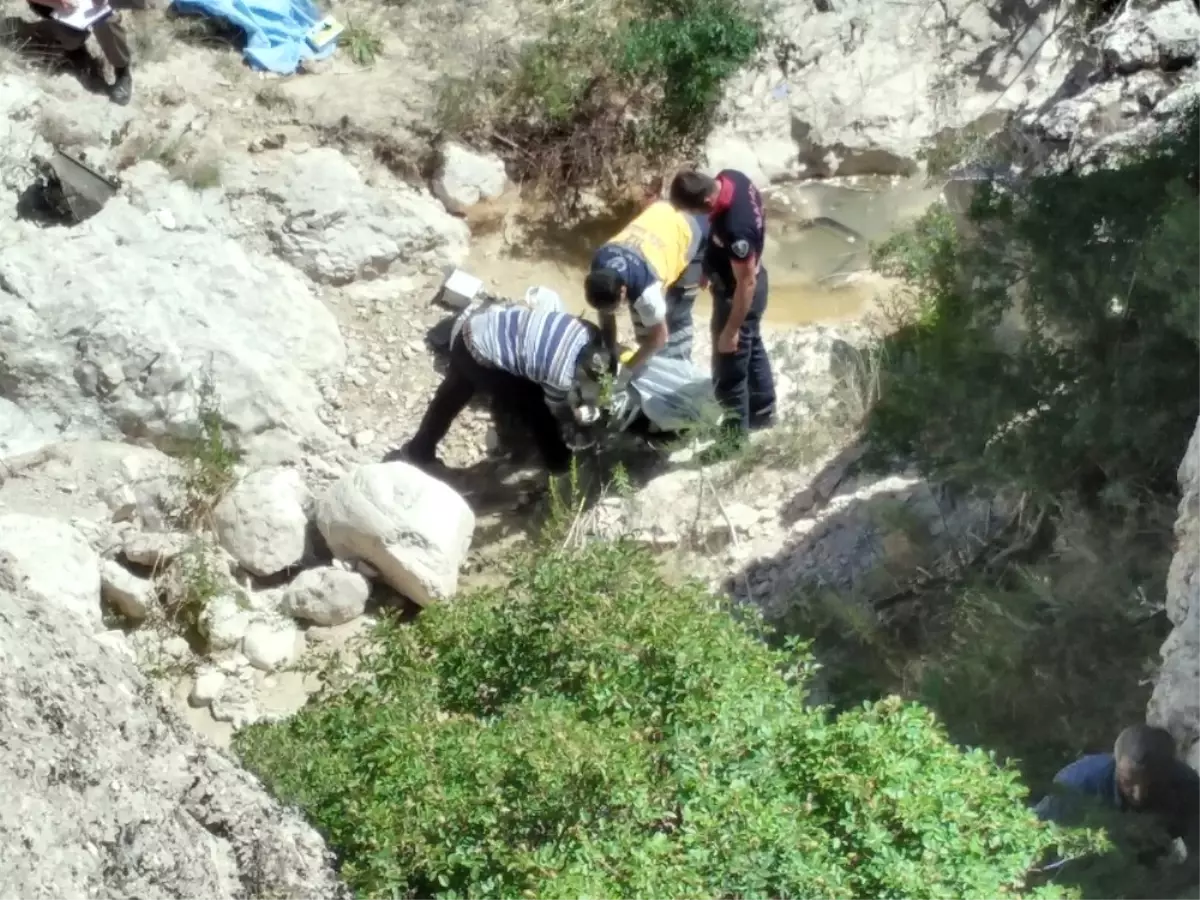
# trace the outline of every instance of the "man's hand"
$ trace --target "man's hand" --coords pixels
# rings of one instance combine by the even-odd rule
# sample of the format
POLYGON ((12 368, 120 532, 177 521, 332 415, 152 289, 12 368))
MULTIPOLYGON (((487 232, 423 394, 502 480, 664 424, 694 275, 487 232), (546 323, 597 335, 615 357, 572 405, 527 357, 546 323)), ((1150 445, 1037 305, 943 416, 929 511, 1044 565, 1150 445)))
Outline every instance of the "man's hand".
POLYGON ((739 343, 739 330, 730 331, 726 330, 719 335, 717 343, 717 352, 722 355, 731 355, 737 352, 739 343))

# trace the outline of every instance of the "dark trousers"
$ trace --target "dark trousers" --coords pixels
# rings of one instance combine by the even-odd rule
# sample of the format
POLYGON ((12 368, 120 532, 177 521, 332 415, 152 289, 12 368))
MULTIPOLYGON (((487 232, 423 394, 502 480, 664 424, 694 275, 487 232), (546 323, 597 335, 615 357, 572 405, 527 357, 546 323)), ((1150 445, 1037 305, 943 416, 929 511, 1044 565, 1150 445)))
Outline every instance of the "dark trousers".
POLYGON ((733 287, 713 279, 713 315, 711 320, 713 344, 713 377, 716 397, 729 413, 729 425, 744 434, 754 425, 774 415, 776 400, 775 388, 770 364, 761 335, 761 319, 766 310, 769 287, 767 271, 764 266, 759 273, 751 306, 740 329, 737 350, 731 354, 719 354, 716 348, 718 338, 728 320, 732 307, 733 287))
POLYGON ((92 27, 91 32, 78 30, 62 24, 51 18, 52 9, 30 1, 29 7, 45 20, 43 26, 48 34, 68 53, 76 53, 84 47, 89 34, 93 35, 105 58, 116 71, 129 68, 132 59, 127 34, 120 20, 120 13, 115 11, 108 18, 92 27))
POLYGON ((546 402, 541 386, 532 381, 480 363, 472 356, 460 334, 451 345, 446 376, 436 391, 422 419, 417 432, 408 444, 409 457, 415 462, 431 462, 435 457, 437 447, 457 417, 478 392, 490 395, 495 408, 519 420, 530 432, 547 466, 551 471, 560 472, 568 467, 572 455, 562 437, 558 422, 546 402))

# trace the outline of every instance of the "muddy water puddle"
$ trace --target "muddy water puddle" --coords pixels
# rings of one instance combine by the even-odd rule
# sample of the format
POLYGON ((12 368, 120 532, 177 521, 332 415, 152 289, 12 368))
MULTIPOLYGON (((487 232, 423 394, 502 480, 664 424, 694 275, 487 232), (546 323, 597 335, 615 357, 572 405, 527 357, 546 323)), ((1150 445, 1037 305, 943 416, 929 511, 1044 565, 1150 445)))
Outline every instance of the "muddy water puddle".
MULTIPOLYGON (((888 287, 886 281, 868 270, 870 245, 892 235, 914 220, 937 198, 938 190, 915 179, 863 178, 843 181, 809 182, 772 189, 767 193, 768 241, 764 258, 770 272, 771 289, 767 319, 768 325, 783 326, 844 321, 862 317, 888 287)), ((620 228, 622 222, 598 222, 528 242, 513 237, 514 228, 476 236, 465 267, 504 297, 520 298, 530 286, 541 285, 557 291, 572 311, 585 313, 581 285, 592 251, 620 228)), ((710 316, 709 296, 703 292, 697 304, 697 316, 706 320, 710 316)))

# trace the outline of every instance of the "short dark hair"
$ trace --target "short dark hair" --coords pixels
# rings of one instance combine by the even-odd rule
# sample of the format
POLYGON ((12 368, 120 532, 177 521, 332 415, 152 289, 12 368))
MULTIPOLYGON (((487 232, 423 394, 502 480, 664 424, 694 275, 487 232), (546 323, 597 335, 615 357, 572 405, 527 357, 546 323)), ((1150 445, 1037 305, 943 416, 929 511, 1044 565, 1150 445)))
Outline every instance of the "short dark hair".
POLYGON ((580 354, 577 364, 587 378, 598 383, 602 378, 615 376, 618 368, 618 359, 608 346, 602 334, 597 329, 592 339, 580 354))
POLYGON ((1143 724, 1128 727, 1121 732, 1115 743, 1113 756, 1117 761, 1137 770, 1147 770, 1167 764, 1175 758, 1175 743, 1170 733, 1163 729, 1143 724))
POLYGON ((619 273, 611 269, 605 268, 593 268, 587 275, 584 283, 585 301, 594 309, 606 311, 612 309, 620 302, 621 296, 622 280, 619 273))
POLYGON ((716 179, 695 170, 682 170, 674 176, 669 189, 669 200, 675 207, 688 212, 699 212, 706 209, 709 201, 718 190, 716 179))

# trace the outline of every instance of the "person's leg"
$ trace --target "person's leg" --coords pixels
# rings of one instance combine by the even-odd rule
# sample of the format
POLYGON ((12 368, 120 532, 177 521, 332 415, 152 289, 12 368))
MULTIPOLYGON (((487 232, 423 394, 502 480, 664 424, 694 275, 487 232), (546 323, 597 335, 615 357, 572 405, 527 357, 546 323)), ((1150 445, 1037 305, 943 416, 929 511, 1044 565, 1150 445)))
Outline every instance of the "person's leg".
POLYGON ((731 296, 714 294, 714 306, 712 322, 714 392, 717 400, 726 409, 728 426, 740 436, 749 430, 749 403, 748 370, 751 352, 751 344, 746 338, 746 324, 740 330, 737 350, 730 354, 721 354, 717 348, 718 338, 729 316, 731 296))
POLYGON ((109 91, 110 99, 118 105, 127 105, 132 97, 132 80, 130 71, 132 58, 127 34, 118 13, 114 12, 111 16, 93 28, 92 33, 109 64, 113 67, 115 79, 109 91))
POLYGON ((765 266, 761 271, 751 312, 743 328, 740 340, 746 341, 749 347, 748 374, 748 401, 749 425, 752 429, 767 427, 773 422, 776 404, 776 393, 770 361, 761 335, 761 321, 766 309, 769 286, 765 266))
POLYGON ((494 394, 500 404, 523 424, 530 433, 547 468, 554 473, 562 473, 568 469, 572 455, 571 450, 564 441, 560 424, 545 401, 545 395, 540 385, 527 379, 501 373, 503 377, 498 380, 494 394))
POLYGON ((691 361, 694 331, 693 318, 693 310, 696 296, 696 292, 677 289, 670 289, 667 295, 668 314, 667 319, 669 334, 667 344, 660 353, 663 358, 691 361))
POLYGON ((437 389, 422 419, 417 431, 403 449, 404 455, 417 465, 434 463, 437 446, 447 433, 454 421, 470 401, 476 392, 471 365, 477 365, 461 340, 457 340, 452 348, 445 378, 437 389))

